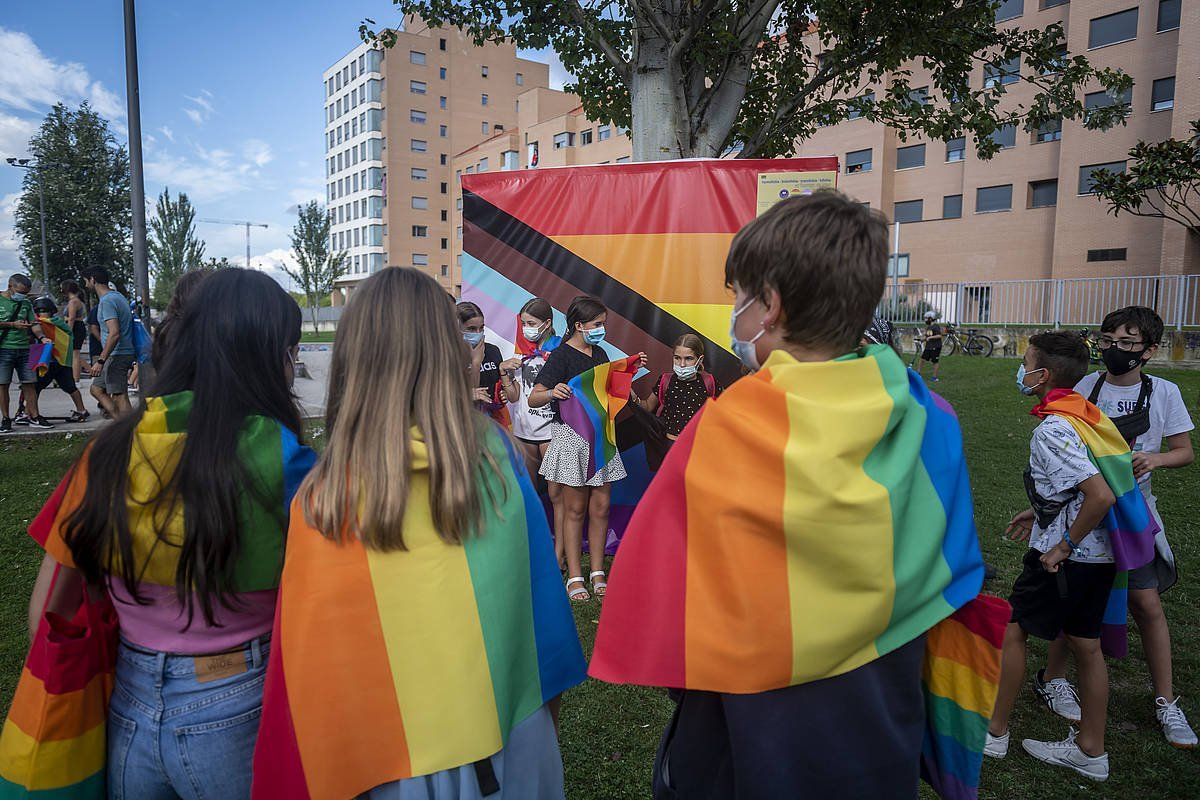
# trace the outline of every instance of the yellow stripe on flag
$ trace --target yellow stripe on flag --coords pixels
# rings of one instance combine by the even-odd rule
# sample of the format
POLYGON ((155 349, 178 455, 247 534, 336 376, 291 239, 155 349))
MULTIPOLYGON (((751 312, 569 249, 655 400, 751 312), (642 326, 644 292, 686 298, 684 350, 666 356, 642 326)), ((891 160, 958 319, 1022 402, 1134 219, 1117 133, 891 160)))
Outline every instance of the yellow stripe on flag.
MULTIPOLYGON (((695 304, 657 303, 658 307, 678 319, 694 331, 723 349, 732 353, 729 331, 733 306, 729 304, 695 304)), ((674 342, 667 342, 668 347, 674 342)))
POLYGON ((990 718, 993 710, 997 688, 997 684, 989 681, 969 667, 954 660, 936 656, 930 656, 925 659, 924 678, 929 692, 937 696, 953 698, 958 705, 966 710, 976 712, 986 718, 990 718))
POLYGON ((75 739, 41 742, 35 740, 10 721, 6 721, 0 739, 0 778, 35 791, 57 789, 79 783, 104 768, 106 759, 106 724, 101 723, 75 739), (32 773, 27 772, 30 763, 36 764, 32 773))

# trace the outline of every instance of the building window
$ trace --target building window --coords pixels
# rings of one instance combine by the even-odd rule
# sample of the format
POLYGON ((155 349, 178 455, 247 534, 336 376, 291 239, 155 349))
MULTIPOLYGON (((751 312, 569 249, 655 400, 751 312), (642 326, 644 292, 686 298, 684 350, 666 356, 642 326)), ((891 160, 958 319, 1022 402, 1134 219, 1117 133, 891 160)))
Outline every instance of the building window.
POLYGON ((439 136, 442 138, 446 138, 448 135, 448 126, 444 124, 439 125, 439 136))
POLYGON ((414 109, 410 109, 410 122, 417 124, 425 124, 427 117, 426 112, 414 109))
POLYGON ((865 111, 874 106, 875 96, 874 91, 870 91, 863 94, 854 101, 853 107, 849 109, 848 118, 851 120, 861 118, 865 111))
POLYGON ((1137 34, 1138 8, 1134 7, 1123 11, 1090 20, 1088 48, 1093 49, 1135 39, 1137 34))
POLYGON ((518 152, 514 150, 509 150, 501 152, 501 170, 514 170, 519 169, 518 162, 518 152))
POLYGON ((441 194, 448 194, 448 182, 440 182, 439 186, 441 194))
POLYGON ((579 133, 580 139, 580 146, 585 146, 591 144, 593 141, 593 132, 591 128, 583 131, 579 133))
POLYGON ((990 138, 994 142, 1002 149, 1014 148, 1016 144, 1016 123, 1010 123, 999 127, 991 134, 990 138))
POLYGON ((575 133, 570 132, 560 132, 553 137, 553 149, 562 149, 574 146, 575 133))
POLYGON ((976 213, 994 212, 1011 210, 1012 204, 1012 184, 998 186, 986 187, 979 187, 976 191, 976 213))
POLYGON ((447 154, 443 153, 439 157, 439 163, 442 167, 447 165, 447 154))
POLYGON ((485 79, 489 77, 489 67, 486 65, 481 65, 481 77, 485 79))
POLYGON ((911 102, 921 105, 927 105, 930 101, 929 90, 928 86, 911 89, 908 93, 908 97, 911 102))
POLYGON ((1033 181, 1029 183, 1029 208, 1055 207, 1057 203, 1057 195, 1058 183, 1056 179, 1033 181))
POLYGON ((361 236, 359 228, 354 228, 352 232, 353 236, 353 246, 360 246, 361 242, 361 236))
POLYGON ((893 221, 899 223, 910 223, 922 221, 923 215, 923 200, 911 200, 909 201, 896 202, 894 206, 893 221))
POLYGON ((599 125, 597 130, 598 134, 597 138, 599 142, 609 139, 611 135, 611 130, 608 124, 599 125))
POLYGON ((524 79, 523 74, 519 72, 515 74, 515 81, 516 85, 521 86, 524 84, 524 79))
MULTIPOLYGON (((440 249, 444 250, 448 249, 448 239, 444 237, 440 239, 440 249)), ((461 225, 460 228, 461 231, 461 225)))
POLYGON ((946 162, 956 162, 965 160, 965 156, 966 142, 965 137, 956 137, 947 141, 946 146, 946 162))
POLYGON ((1125 261, 1127 257, 1127 248, 1109 248, 1107 249, 1089 249, 1087 252, 1087 262, 1125 261))
POLYGON ((412 237, 417 238, 428 238, 428 227, 423 225, 412 225, 412 237))
POLYGON ((1035 134, 1035 142, 1042 143, 1061 140, 1062 132, 1062 122, 1060 118, 1056 118, 1048 121, 1039 126, 1035 134))
POLYGON ((411 199, 411 206, 413 209, 422 210, 428 209, 428 199, 425 197, 413 196, 411 199))
MULTIPOLYGON (((440 222, 448 222, 448 211, 444 209, 440 210, 440 222)), ((459 207, 461 208, 461 204, 459 207)))
POLYGON ((439 67, 439 79, 445 80, 447 76, 447 67, 439 67))
POLYGON ((439 38, 439 51, 447 51, 447 40, 444 38, 439 38))
POLYGON ((410 51, 410 63, 417 65, 425 65, 426 61, 425 53, 417 51, 410 51))
POLYGON ((1020 80, 1020 55, 996 64, 984 64, 984 88, 991 88, 997 85, 1006 85, 1014 83, 1020 80))
POLYGON ((868 148, 863 150, 848 152, 846 156, 846 174, 852 174, 870 172, 872 168, 872 158, 873 150, 868 148))
POLYGON ((473 174, 475 170, 475 165, 470 165, 466 167, 466 173, 469 174, 473 174))
POLYGON ((1105 90, 1088 93, 1084 96, 1085 116, 1088 110, 1099 108, 1103 108, 1115 105, 1121 105, 1127 107, 1131 105, 1131 90, 1127 90, 1118 97, 1105 90))
POLYGON ((1160 0, 1158 10, 1156 32, 1163 32, 1178 29, 1180 25, 1181 0, 1160 0))
POLYGON ((422 81, 410 80, 410 92, 414 94, 425 95, 427 90, 427 86, 425 82, 422 81))
POLYGON ((489 134, 489 124, 486 120, 481 123, 481 133, 485 135, 489 134))
POLYGON ((410 171, 410 176, 413 181, 426 181, 428 178, 428 173, 426 169, 413 167, 410 171))
POLYGON ((896 163, 896 169, 899 170, 921 167, 925 166, 925 144, 921 144, 897 148, 896 163))
POLYGON ((1092 194, 1093 178, 1093 173, 1101 171, 1105 171, 1119 173, 1123 173, 1126 168, 1126 161, 1118 161, 1099 164, 1080 166, 1078 193, 1082 195, 1092 194))
POLYGON ((444 95, 439 98, 439 106, 442 110, 447 108, 447 99, 444 95))
POLYGON ((1023 14, 1024 0, 1001 0, 996 10, 995 22, 1001 22, 1019 17, 1023 14))
POLYGON ((1154 80, 1152 87, 1152 111, 1160 111, 1172 109, 1174 104, 1175 76, 1154 80))
POLYGON ((414 253, 412 256, 412 266, 417 267, 427 267, 429 262, 427 254, 414 253))
POLYGON ((410 148, 412 152, 427 152, 427 142, 424 140, 412 139, 410 142, 410 148))
POLYGON ((463 199, 460 197, 456 199, 456 210, 461 211, 463 206, 463 199))
POLYGON ((489 159, 485 157, 480 159, 479 164, 479 172, 484 172, 488 170, 489 166, 489 159))
POLYGON ((1041 0, 1040 8, 1043 10, 1051 8, 1069 4, 1070 0, 1041 0))
POLYGON ((962 217, 962 194, 944 196, 943 201, 943 219, 957 219, 962 217))
POLYGON ((484 92, 481 96, 481 106, 488 106, 488 95, 484 92))

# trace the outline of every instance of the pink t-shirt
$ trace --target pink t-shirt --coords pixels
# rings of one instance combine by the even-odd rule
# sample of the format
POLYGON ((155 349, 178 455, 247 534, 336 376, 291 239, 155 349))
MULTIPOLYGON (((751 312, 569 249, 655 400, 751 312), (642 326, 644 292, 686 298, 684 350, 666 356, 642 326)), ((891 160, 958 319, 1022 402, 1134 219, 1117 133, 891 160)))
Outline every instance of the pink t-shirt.
POLYGON ((189 655, 200 655, 233 649, 256 637, 270 632, 273 624, 278 589, 272 589, 239 593, 231 597, 230 609, 219 603, 214 604, 215 626, 207 625, 198 602, 195 606, 191 625, 187 627, 187 613, 178 601, 174 587, 146 584, 139 586, 139 595, 147 604, 138 604, 127 591, 123 579, 112 577, 108 583, 119 621, 121 637, 132 644, 148 650, 189 655))

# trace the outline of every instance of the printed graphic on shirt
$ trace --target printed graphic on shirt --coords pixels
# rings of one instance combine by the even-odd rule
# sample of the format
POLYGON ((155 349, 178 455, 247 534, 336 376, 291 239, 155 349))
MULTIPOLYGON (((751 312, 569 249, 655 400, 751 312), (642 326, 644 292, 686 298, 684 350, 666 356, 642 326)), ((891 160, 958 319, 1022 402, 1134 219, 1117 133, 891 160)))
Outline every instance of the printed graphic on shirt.
MULTIPOLYGON (((1030 470, 1036 491, 1044 498, 1055 501, 1071 501, 1046 529, 1035 523, 1029 544, 1040 552, 1047 552, 1060 543, 1074 522, 1084 501, 1084 494, 1073 491, 1083 482, 1099 472, 1088 456, 1086 446, 1068 421, 1056 416, 1049 416, 1035 429, 1031 442, 1030 470)), ((1107 563, 1113 561, 1108 532, 1103 528, 1096 528, 1079 542, 1072 560, 1091 563, 1107 563)))

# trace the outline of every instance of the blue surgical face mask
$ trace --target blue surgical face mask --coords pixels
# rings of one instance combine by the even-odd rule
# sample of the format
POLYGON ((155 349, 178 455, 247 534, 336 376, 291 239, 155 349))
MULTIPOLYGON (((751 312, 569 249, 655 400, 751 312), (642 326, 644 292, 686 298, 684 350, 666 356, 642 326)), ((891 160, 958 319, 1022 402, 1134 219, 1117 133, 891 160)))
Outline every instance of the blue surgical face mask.
POLYGON ((675 375, 679 378, 685 380, 689 380, 695 377, 698 372, 698 365, 693 365, 687 366, 675 365, 673 368, 675 375))
POLYGON ((463 337, 469 347, 474 348, 478 346, 484 339, 484 332, 463 332, 463 337))
POLYGON ((545 326, 532 325, 522 325, 522 334, 527 341, 535 343, 539 341, 545 329, 545 326))
POLYGON ((755 300, 749 300, 742 307, 735 309, 731 317, 730 337, 732 349, 746 367, 752 370, 758 370, 760 366, 758 360, 755 344, 765 333, 765 329, 761 329, 754 337, 747 341, 739 340, 735 333, 736 322, 739 315, 752 305, 755 300))
POLYGON ((15 290, 11 292, 11 299, 14 301, 20 302, 28 299, 28 295, 24 293, 18 292, 15 290))
POLYGON ((1034 386, 1027 386, 1024 381, 1028 374, 1044 371, 1044 368, 1026 372, 1024 363, 1021 363, 1018 368, 1016 377, 1018 388, 1023 395, 1030 396, 1035 394, 1037 387, 1040 383, 1034 386))
POLYGON ((583 331, 585 341, 590 345, 595 346, 600 344, 605 340, 606 330, 604 326, 599 326, 590 330, 583 331))

